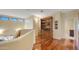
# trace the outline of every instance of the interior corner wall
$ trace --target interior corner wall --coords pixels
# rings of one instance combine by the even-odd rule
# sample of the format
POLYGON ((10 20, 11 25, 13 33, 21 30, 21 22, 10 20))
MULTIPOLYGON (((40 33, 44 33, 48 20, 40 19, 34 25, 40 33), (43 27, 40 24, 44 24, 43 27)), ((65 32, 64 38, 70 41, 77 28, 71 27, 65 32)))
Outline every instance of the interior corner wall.
POLYGON ((40 19, 41 18, 37 16, 33 16, 32 18, 34 23, 33 24, 33 28, 35 31, 35 36, 38 36, 39 33, 41 28, 40 19))

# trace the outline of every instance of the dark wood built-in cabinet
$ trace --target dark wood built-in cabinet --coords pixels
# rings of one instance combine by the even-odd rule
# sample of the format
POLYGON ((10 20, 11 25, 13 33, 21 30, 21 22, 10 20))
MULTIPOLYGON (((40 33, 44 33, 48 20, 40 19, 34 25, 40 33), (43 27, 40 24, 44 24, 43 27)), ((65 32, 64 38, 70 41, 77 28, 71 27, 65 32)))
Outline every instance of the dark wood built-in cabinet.
POLYGON ((49 17, 42 18, 41 21, 41 32, 44 33, 44 32, 49 33, 52 37, 53 35, 52 36, 53 30, 53 28, 52 30, 53 26, 53 17, 49 16, 49 17))

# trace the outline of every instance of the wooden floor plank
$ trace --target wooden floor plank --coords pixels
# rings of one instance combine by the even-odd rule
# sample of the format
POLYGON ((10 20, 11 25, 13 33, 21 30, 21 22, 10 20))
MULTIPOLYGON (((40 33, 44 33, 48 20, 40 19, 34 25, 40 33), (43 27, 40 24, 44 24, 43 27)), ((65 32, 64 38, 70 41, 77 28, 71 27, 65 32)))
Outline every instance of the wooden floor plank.
POLYGON ((36 42, 33 47, 33 50, 74 50, 75 49, 74 46, 74 41, 70 39, 63 39, 65 40, 61 39, 61 40, 51 38, 51 36, 49 36, 49 35, 45 33, 44 35, 38 35, 37 40, 36 38, 36 42))

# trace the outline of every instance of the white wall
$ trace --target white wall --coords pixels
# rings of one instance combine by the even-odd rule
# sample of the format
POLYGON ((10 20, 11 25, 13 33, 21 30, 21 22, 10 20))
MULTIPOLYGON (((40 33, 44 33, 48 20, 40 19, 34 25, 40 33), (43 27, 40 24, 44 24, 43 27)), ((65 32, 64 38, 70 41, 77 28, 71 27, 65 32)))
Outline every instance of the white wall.
POLYGON ((61 16, 59 11, 58 13, 57 13, 52 16, 53 18, 53 38, 60 39, 61 37, 61 16), (55 29, 55 21, 58 21, 58 29, 55 29))
POLYGON ((41 26, 40 22, 41 24, 40 20, 42 20, 38 17, 34 16, 34 20, 35 24, 34 28, 36 29, 36 36, 40 33, 41 27, 41 26))
POLYGON ((25 23, 24 26, 25 29, 33 29, 33 19, 26 19, 24 23, 25 23))
POLYGON ((71 14, 68 14, 64 17, 65 21, 65 38, 68 39, 76 39, 74 37, 70 37, 69 32, 69 30, 75 30, 75 20, 74 22, 75 18, 75 16, 72 12, 71 14))
POLYGON ((29 18, 33 20, 33 28, 35 31, 35 36, 39 36, 38 35, 40 32, 41 28, 40 19, 42 19, 38 16, 32 15, 34 16, 32 16, 29 18))
POLYGON ((75 21, 76 19, 75 12, 72 12, 64 13, 59 12, 53 15, 54 18, 53 21, 53 37, 57 39, 65 38, 66 39, 75 39, 75 37, 70 37, 69 34, 69 30, 75 30, 75 21), (54 24, 55 26, 54 21, 57 20, 58 22, 58 29, 56 29, 58 30, 54 29, 54 24))

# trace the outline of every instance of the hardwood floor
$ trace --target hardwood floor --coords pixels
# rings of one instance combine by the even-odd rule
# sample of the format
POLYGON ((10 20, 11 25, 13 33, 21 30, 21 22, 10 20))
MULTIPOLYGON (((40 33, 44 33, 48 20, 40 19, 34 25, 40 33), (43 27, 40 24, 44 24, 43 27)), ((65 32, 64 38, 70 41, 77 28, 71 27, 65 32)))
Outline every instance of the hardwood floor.
POLYGON ((54 39, 47 33, 43 33, 45 34, 38 35, 38 36, 36 40, 36 42, 33 47, 33 50, 74 50, 75 49, 74 46, 74 41, 70 39, 65 39, 57 40, 59 39, 54 39))

